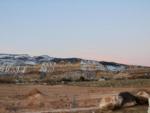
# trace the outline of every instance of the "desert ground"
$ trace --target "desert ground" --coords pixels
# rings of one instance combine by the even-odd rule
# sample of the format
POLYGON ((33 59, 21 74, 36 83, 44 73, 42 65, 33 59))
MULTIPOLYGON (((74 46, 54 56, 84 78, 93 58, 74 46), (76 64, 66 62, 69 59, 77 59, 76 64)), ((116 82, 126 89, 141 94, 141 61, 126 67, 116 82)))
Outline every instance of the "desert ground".
MULTIPOLYGON (((120 92, 133 92, 141 89, 150 90, 149 84, 150 80, 137 80, 136 82, 130 81, 128 85, 122 83, 124 83, 125 82, 115 81, 110 81, 110 82, 112 86, 111 88, 107 82, 108 86, 102 85, 102 83, 100 82, 90 82, 74 83, 55 85, 51 85, 43 84, 39 85, 35 84, 0 84, 0 113, 50 113, 54 112, 55 113, 59 112, 60 113, 70 112, 72 111, 65 111, 68 110, 68 109, 73 111, 72 112, 79 113, 104 113, 102 112, 97 110, 100 101, 103 96, 116 94, 120 92), (113 84, 120 84, 120 87, 119 85, 114 87, 113 84), (131 83, 133 82, 134 84, 131 83)), ((128 108, 116 111, 110 111, 110 113, 127 113, 125 112, 134 113, 147 113, 148 106, 138 106, 136 107, 128 108)), ((108 113, 109 111, 105 112, 108 113)))

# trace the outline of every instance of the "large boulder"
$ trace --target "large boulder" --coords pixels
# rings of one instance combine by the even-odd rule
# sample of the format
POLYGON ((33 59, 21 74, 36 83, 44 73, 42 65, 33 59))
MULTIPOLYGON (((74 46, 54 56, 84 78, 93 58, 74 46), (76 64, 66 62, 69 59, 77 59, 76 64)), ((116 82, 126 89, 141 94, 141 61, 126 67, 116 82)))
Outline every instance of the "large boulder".
POLYGON ((136 97, 130 93, 128 92, 122 92, 118 95, 121 96, 123 98, 122 105, 122 107, 131 107, 136 105, 137 104, 136 99, 136 97))
POLYGON ((148 100, 150 97, 150 92, 146 90, 140 90, 136 92, 136 95, 135 93, 137 103, 141 105, 148 104, 148 100))
POLYGON ((101 99, 99 106, 100 109, 107 110, 112 110, 120 108, 122 104, 123 100, 123 98, 121 96, 117 95, 109 95, 111 96, 106 96, 101 99))
POLYGON ((99 106, 100 109, 105 110, 113 110, 118 109, 122 107, 131 107, 136 105, 137 104, 136 99, 137 98, 130 93, 128 92, 122 92, 120 93, 115 95, 111 95, 105 96, 101 99, 99 106))

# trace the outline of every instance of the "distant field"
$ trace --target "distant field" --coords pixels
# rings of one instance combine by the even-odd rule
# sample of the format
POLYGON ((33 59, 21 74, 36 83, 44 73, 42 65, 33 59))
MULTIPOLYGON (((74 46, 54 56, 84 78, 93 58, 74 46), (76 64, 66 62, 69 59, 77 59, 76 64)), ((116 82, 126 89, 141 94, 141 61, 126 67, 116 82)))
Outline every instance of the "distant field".
POLYGON ((100 81, 93 81, 79 82, 71 82, 67 84, 70 85, 81 86, 96 87, 115 87, 113 88, 122 87, 130 87, 139 88, 140 86, 140 88, 144 87, 142 88, 146 87, 150 87, 150 79, 131 79, 127 80, 114 80, 100 81))

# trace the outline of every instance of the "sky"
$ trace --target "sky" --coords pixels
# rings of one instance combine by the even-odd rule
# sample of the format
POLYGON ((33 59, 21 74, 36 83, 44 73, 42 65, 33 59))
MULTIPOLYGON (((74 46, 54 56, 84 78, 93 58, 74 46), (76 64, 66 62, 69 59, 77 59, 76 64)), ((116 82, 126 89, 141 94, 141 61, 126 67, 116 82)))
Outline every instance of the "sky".
POLYGON ((0 53, 7 53, 28 54, 33 56, 38 55, 48 55, 54 57, 76 57, 104 61, 110 61, 128 64, 134 64, 150 66, 150 0, 0 0, 0 53))

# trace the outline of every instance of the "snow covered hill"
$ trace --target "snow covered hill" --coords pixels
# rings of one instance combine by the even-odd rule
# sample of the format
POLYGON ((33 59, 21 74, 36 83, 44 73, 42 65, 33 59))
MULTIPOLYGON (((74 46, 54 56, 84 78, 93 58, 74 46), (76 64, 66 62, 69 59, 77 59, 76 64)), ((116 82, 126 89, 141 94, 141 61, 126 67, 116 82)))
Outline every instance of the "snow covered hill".
POLYGON ((52 60, 53 58, 46 55, 32 57, 26 54, 0 54, 0 65, 35 65, 42 62, 47 62, 52 60))
POLYGON ((127 65, 120 64, 111 62, 107 62, 101 61, 102 62, 91 60, 87 60, 76 58, 56 58, 48 56, 49 55, 33 56, 34 57, 27 55, 29 54, 0 54, 0 67, 3 66, 35 66, 33 65, 41 64, 47 62, 47 63, 50 62, 54 62, 58 64, 63 62, 72 64, 76 63, 80 63, 81 70, 95 70, 110 71, 114 72, 121 71, 125 70, 127 67, 127 65))

